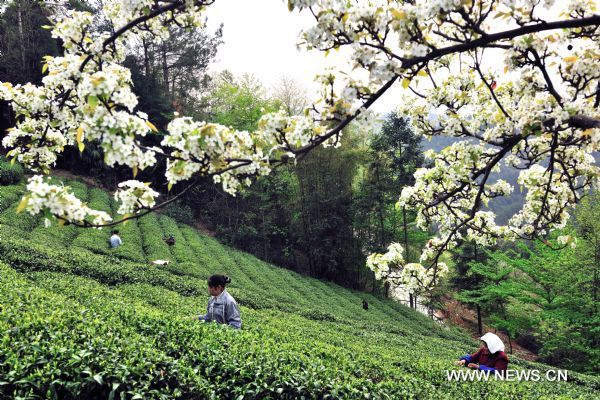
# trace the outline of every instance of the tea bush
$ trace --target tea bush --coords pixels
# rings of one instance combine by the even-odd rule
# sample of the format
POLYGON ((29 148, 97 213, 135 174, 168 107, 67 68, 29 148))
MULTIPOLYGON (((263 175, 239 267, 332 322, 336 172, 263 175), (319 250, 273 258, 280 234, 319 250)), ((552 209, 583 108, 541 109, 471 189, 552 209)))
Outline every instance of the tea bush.
POLYGON ((0 157, 0 185, 12 185, 17 183, 23 178, 24 172, 23 167, 18 163, 11 163, 2 157, 0 157))

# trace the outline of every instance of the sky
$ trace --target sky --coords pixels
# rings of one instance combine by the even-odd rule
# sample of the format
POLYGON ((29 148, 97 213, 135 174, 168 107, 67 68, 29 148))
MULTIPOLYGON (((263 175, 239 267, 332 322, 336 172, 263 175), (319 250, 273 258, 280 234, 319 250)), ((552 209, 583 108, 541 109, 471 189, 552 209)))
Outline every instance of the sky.
MULTIPOLYGON (((307 88, 309 98, 315 100, 318 96, 318 86, 314 81, 315 76, 329 66, 344 66, 342 57, 333 51, 326 58, 322 52, 299 50, 296 45, 300 42, 300 33, 303 28, 309 28, 315 20, 310 13, 288 12, 287 2, 283 0, 219 0, 206 9, 209 30, 215 30, 220 23, 224 24, 223 41, 211 70, 216 71, 227 69, 237 75, 248 73, 255 75, 267 88, 271 88, 284 76, 293 78, 307 88)), ((375 103, 371 109, 382 113, 392 111, 398 103, 402 90, 394 87, 375 103)))

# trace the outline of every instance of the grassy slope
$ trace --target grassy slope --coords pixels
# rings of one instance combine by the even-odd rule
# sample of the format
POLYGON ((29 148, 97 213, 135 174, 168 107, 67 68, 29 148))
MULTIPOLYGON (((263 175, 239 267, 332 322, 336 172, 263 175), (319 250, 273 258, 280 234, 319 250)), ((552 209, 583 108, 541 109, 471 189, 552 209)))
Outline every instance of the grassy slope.
MULTIPOLYGON (((456 357, 474 349, 475 343, 457 330, 441 327, 402 305, 300 275, 267 264, 250 255, 228 248, 187 226, 179 226, 166 216, 150 215, 120 228, 125 245, 116 251, 108 250, 106 230, 83 230, 72 227, 43 228, 41 218, 14 213, 23 186, 0 187, 0 397, 32 396, 64 398, 239 398, 422 398, 589 398, 600 394, 600 379, 572 372, 569 382, 447 382, 445 372, 456 357), (234 280, 229 290, 240 303, 244 327, 240 332, 212 324, 202 324, 189 317, 202 312, 207 300, 205 279, 213 273, 227 273, 234 280), (174 233, 177 245, 168 248, 162 241, 163 233, 174 233), (169 259, 171 264, 164 267, 148 266, 148 260, 169 259), (371 303, 368 313, 360 308, 363 297, 371 303)), ((75 191, 97 209, 114 210, 116 206, 106 193, 69 180, 75 191)), ((512 366, 545 370, 549 367, 514 359, 512 366)))

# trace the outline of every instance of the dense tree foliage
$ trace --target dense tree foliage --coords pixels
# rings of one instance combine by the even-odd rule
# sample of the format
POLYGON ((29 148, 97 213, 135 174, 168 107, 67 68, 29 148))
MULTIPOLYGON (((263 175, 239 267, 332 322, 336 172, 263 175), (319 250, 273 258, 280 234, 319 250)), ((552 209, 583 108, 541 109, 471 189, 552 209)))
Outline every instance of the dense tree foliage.
POLYGON ((168 37, 157 43, 141 36, 134 41, 129 50, 130 57, 126 60, 125 65, 132 70, 132 79, 136 94, 139 98, 139 109, 151 116, 157 127, 164 130, 173 117, 173 112, 201 117, 206 115, 208 106, 206 96, 210 86, 210 77, 207 71, 210 63, 214 58, 221 43, 222 27, 212 34, 201 28, 185 29, 174 27, 168 37))
POLYGON ((415 134, 406 119, 394 112, 385 117, 380 130, 375 132, 369 137, 368 154, 364 159, 366 163, 360 185, 357 201, 361 203, 356 210, 356 217, 358 221, 374 221, 378 228, 364 244, 372 251, 382 251, 390 241, 402 241, 408 250, 408 219, 406 209, 396 207, 397 200, 403 187, 414 182, 413 176, 416 169, 423 166, 423 158, 420 143, 421 137, 415 134))

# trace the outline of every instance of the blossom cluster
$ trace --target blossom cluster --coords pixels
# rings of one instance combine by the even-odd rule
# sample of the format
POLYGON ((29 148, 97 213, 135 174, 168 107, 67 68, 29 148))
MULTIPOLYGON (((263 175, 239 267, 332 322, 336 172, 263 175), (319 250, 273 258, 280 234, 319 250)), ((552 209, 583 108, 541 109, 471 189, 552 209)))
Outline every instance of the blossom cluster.
POLYGON ((250 185, 249 175, 262 176, 271 172, 270 158, 283 154, 293 157, 294 153, 289 148, 300 148, 308 144, 323 128, 316 126, 312 119, 306 116, 290 116, 283 110, 265 115, 258 121, 258 129, 253 132, 235 130, 222 125, 196 121, 188 117, 177 118, 170 122, 167 129, 168 133, 160 144, 170 150, 166 174, 167 181, 172 184, 189 179, 198 172, 213 176, 214 182, 221 183, 226 193, 235 194, 242 185, 250 185))
MULTIPOLYGON (((417 170, 415 186, 403 189, 399 204, 417 210, 417 222, 423 229, 433 223, 439 228, 438 234, 427 243, 421 258, 421 262, 435 262, 443 251, 450 249, 466 239, 485 245, 492 245, 499 239, 536 238, 564 226, 568 219, 570 207, 575 204, 585 191, 599 184, 600 171, 592 153, 599 151, 600 129, 574 126, 573 119, 582 116, 595 121, 600 119, 599 109, 593 105, 600 76, 597 66, 598 42, 588 37, 574 37, 571 31, 529 34, 511 40, 512 46, 506 52, 505 65, 493 65, 483 68, 480 55, 468 54, 461 59, 451 58, 448 63, 438 64, 451 72, 429 86, 421 89, 401 105, 401 112, 409 117, 418 132, 426 136, 441 135, 465 138, 462 142, 455 143, 438 154, 431 152, 432 166, 417 170), (495 198, 508 196, 514 189, 510 183, 489 177, 502 169, 504 165, 521 169, 518 184, 525 193, 525 205, 504 225, 498 225, 492 212, 478 210, 492 204, 495 198), (552 78, 546 71, 553 66, 556 70, 552 78)), ((535 2, 514 1, 501 3, 518 13, 518 7, 535 6, 535 2)))
POLYGON ((150 188, 150 184, 134 180, 128 180, 119 184, 120 189, 116 191, 114 197, 120 204, 118 211, 119 214, 129 214, 134 213, 139 210, 148 209, 154 206, 159 193, 150 188))
POLYGON ((69 187, 60 185, 51 184, 48 179, 44 180, 43 176, 35 175, 28 179, 27 189, 29 193, 23 198, 17 209, 17 212, 26 211, 33 215, 40 213, 44 213, 45 217, 44 222, 47 227, 51 225, 53 219, 58 218, 59 223, 70 222, 75 222, 81 224, 105 224, 111 221, 110 215, 105 212, 93 210, 83 203, 71 192, 69 187))
POLYGON ((384 279, 395 286, 400 286, 409 292, 417 294, 425 292, 430 290, 438 284, 440 278, 446 275, 448 271, 447 265, 441 261, 436 265, 427 267, 419 263, 406 263, 403 256, 404 250, 400 244, 396 243, 392 243, 385 254, 374 253, 368 256, 367 261, 367 267, 374 272, 376 280, 384 279))

